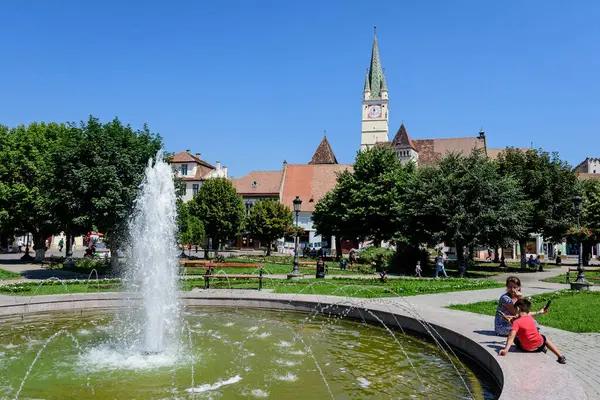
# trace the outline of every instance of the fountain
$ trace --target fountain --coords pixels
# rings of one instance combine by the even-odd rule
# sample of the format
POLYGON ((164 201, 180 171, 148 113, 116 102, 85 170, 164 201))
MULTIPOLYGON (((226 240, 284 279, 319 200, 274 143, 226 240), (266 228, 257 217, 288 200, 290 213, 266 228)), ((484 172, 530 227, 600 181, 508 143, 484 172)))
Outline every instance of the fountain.
MULTIPOLYGON (((452 351, 448 352, 435 336, 436 332, 428 330, 435 342, 424 341, 389 327, 362 303, 356 303, 336 315, 330 312, 339 308, 337 303, 317 303, 298 312, 293 311, 293 296, 287 301, 275 298, 273 303, 289 310, 246 309, 248 304, 236 303, 233 307, 195 306, 189 295, 184 308, 178 293, 179 279, 175 241, 176 223, 175 193, 171 167, 162 161, 162 151, 148 164, 130 222, 124 283, 126 290, 118 305, 111 301, 118 297, 113 294, 68 295, 70 308, 75 308, 89 296, 96 296, 94 306, 83 306, 75 313, 44 305, 46 312, 40 312, 35 301, 27 301, 26 312, 18 306, 18 317, 0 318, 0 398, 34 398, 55 399, 78 398, 239 398, 301 398, 305 399, 344 398, 444 398, 491 399, 498 397, 498 385, 485 373, 477 373, 465 367, 452 351), (105 310, 116 305, 118 310, 105 310)), ((340 303, 351 298, 339 297, 340 303)), ((226 306, 227 301, 213 302, 226 306)))
POLYGON ((126 288, 127 292, 139 295, 141 302, 141 310, 136 302, 129 302, 127 309, 129 316, 125 319, 134 325, 134 330, 142 335, 135 341, 145 354, 155 354, 164 351, 170 340, 174 340, 179 329, 180 305, 178 297, 178 278, 177 249, 175 240, 176 230, 176 199, 172 167, 163 161, 163 154, 160 150, 153 165, 151 158, 146 168, 144 181, 141 187, 129 225, 129 260, 125 275, 126 288))

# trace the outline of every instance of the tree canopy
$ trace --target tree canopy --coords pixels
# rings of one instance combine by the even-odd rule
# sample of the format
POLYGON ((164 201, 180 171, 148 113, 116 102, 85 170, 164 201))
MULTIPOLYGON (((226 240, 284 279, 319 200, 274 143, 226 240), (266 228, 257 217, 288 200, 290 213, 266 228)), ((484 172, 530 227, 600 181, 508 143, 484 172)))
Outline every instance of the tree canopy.
POLYGON ((246 223, 245 228, 249 235, 254 238, 259 240, 266 248, 266 254, 268 257, 271 253, 271 244, 277 239, 284 236, 285 230, 293 224, 292 212, 287 206, 277 201, 270 199, 256 201, 251 209, 246 219, 246 223))
POLYGON ((238 235, 243 227, 246 211, 241 196, 237 194, 236 190, 232 183, 225 178, 213 178, 207 180, 200 188, 197 195, 191 201, 189 207, 190 215, 195 216, 203 222, 207 237, 212 238, 217 245, 223 243, 226 239, 238 235))
POLYGON ((522 235, 515 239, 519 240, 521 255, 521 267, 525 268, 526 241, 534 234, 542 234, 547 241, 560 242, 568 228, 573 225, 572 198, 576 190, 577 179, 575 174, 567 163, 559 158, 557 153, 550 154, 541 150, 530 150, 524 151, 512 148, 508 148, 500 154, 497 161, 501 174, 514 179, 519 190, 524 196, 527 203, 526 212, 524 218, 525 228, 522 235))
POLYGON ((474 151, 471 155, 451 154, 444 157, 436 167, 423 167, 407 184, 405 192, 398 203, 398 212, 400 221, 400 230, 409 242, 414 244, 423 243, 434 244, 444 242, 454 245, 459 260, 464 260, 463 247, 488 246, 494 247, 508 244, 510 240, 522 236, 524 228, 523 222, 525 203, 514 179, 500 174, 496 164, 489 161, 484 154, 474 151))

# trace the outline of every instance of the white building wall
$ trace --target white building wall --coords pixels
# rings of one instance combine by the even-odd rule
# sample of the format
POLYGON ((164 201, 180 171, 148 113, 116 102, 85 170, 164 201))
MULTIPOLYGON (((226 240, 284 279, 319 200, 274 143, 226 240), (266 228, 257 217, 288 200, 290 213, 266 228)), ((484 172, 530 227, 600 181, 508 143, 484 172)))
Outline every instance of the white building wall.
POLYGON ((596 173, 600 174, 600 159, 589 159, 587 169, 588 169, 588 173, 596 173))

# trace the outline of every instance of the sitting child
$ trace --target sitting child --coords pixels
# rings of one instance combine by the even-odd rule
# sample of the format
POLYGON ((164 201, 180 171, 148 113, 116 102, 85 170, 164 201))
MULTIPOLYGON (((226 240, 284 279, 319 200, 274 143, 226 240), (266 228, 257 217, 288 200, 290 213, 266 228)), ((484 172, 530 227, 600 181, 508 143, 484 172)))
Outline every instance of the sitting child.
POLYGON ((528 299, 520 299, 514 305, 518 316, 513 322, 507 341, 505 348, 499 351, 499 355, 503 356, 507 355, 510 348, 514 342, 517 347, 523 351, 528 352, 546 352, 548 347, 558 358, 557 363, 566 364, 566 359, 553 344, 549 339, 539 333, 534 320, 530 315, 531 303, 528 299))

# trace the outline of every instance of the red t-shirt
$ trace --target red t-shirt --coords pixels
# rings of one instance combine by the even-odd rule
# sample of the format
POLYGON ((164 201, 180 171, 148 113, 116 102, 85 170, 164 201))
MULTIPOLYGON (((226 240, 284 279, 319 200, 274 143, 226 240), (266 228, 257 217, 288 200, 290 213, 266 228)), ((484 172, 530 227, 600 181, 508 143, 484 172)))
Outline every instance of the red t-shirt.
POLYGON ((534 319, 529 315, 515 319, 512 325, 512 330, 515 330, 517 337, 519 340, 523 349, 529 351, 534 350, 540 347, 543 343, 543 339, 541 335, 538 331, 534 319))

